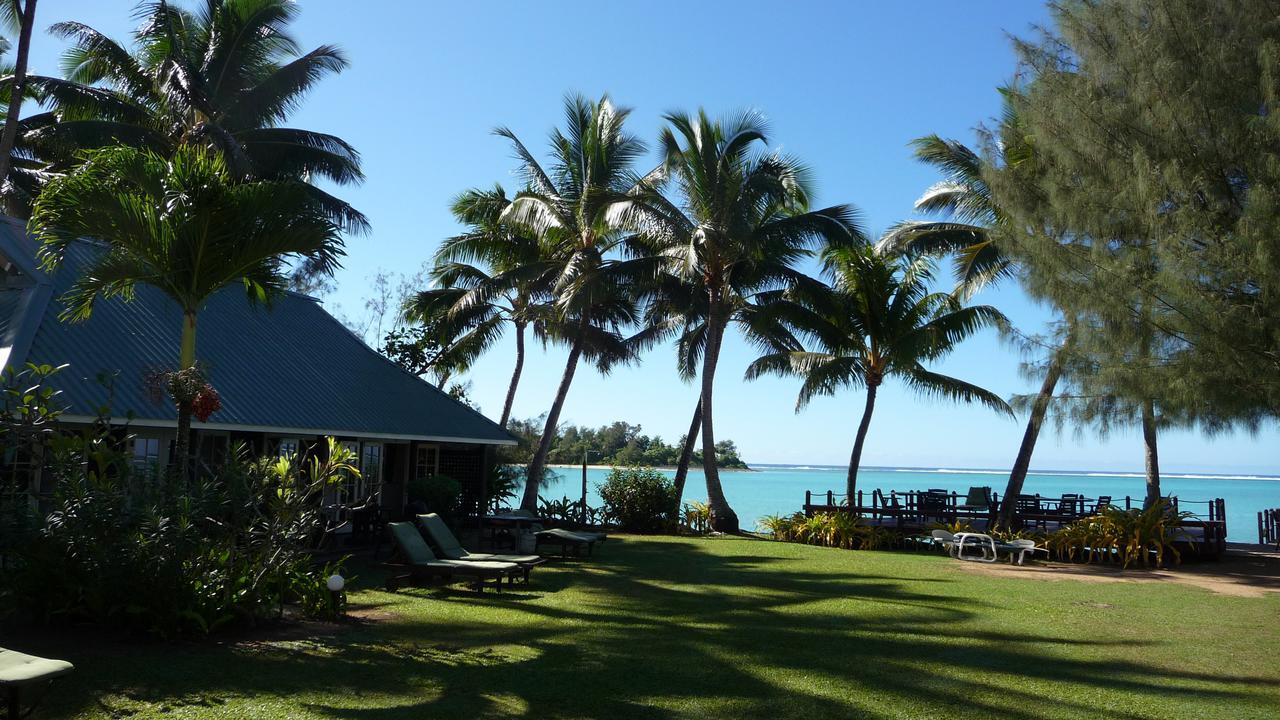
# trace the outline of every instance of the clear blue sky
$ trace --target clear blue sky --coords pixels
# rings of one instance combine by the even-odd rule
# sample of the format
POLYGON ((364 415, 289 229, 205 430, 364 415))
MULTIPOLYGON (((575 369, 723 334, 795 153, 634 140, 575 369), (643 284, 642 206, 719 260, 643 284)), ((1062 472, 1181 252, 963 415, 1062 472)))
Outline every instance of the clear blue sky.
MULTIPOLYGON (((561 98, 567 91, 610 95, 634 109, 632 129, 644 138, 654 138, 662 111, 703 106, 715 114, 756 107, 773 124, 772 145, 802 157, 815 171, 821 205, 850 201, 861 209, 872 233, 910 215, 913 201, 937 177, 910 158, 907 142, 929 132, 972 142, 974 128, 999 110, 996 89, 1014 71, 1008 33, 1024 34, 1047 17, 1042 5, 1031 1, 877 3, 665 2, 428 3, 409 1, 304 0, 295 32, 308 49, 324 42, 341 45, 353 62, 350 70, 317 86, 290 124, 339 134, 361 150, 368 181, 340 192, 372 219, 373 233, 349 242, 350 255, 328 302, 352 312, 361 306, 369 277, 380 268, 411 273, 432 255, 440 239, 458 230, 446 209, 451 196, 470 186, 516 185, 509 150, 489 129, 507 124, 539 155, 548 131, 560 121, 561 98)), ((858 391, 819 401, 794 415, 794 380, 740 381, 752 352, 738 341, 728 342, 721 364, 716 411, 718 437, 735 439, 751 463, 846 463, 864 397, 858 391)), ((881 394, 863 460, 870 465, 1004 468, 1013 462, 1024 421, 999 418, 989 411, 916 398, 891 385, 881 394)), ((578 371, 562 420, 592 426, 623 418, 673 442, 686 429, 697 391, 676 379, 672 350, 663 348, 605 378, 588 367, 578 371)), ((1166 432, 1160 440, 1165 470, 1280 474, 1280 434, 1273 424, 1256 438, 1240 433, 1208 440, 1193 432, 1166 432)), ((1142 443, 1137 433, 1077 437, 1042 436, 1032 467, 1042 469, 1140 470, 1142 443)), ((1009 396, 1034 389, 1020 374, 1018 354, 989 333, 974 339, 937 368, 1009 396)), ((63 19, 81 20, 123 41, 134 24, 129 0, 62 0, 39 5, 41 27, 63 19)), ((556 347, 531 353, 515 409, 516 416, 533 416, 548 409, 566 354, 556 347)), ((491 417, 499 414, 512 363, 513 345, 509 339, 472 371, 473 397, 491 417)), ((979 297, 1002 308, 1020 327, 1034 332, 1049 316, 1011 285, 979 297)), ((56 73, 60 43, 42 32, 34 37, 34 72, 56 73)))

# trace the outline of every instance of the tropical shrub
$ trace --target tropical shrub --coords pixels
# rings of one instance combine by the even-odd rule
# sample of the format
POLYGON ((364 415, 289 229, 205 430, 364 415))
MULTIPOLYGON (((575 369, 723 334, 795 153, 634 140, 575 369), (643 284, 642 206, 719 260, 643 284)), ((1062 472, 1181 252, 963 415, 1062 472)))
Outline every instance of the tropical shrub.
POLYGON ((606 512, 604 508, 594 508, 584 504, 581 499, 574 500, 566 496, 558 500, 550 500, 543 497, 539 498, 538 516, 558 521, 563 524, 572 524, 599 525, 604 524, 606 517, 606 512))
POLYGON ((879 549, 890 544, 894 537, 892 532, 884 528, 866 525, 859 517, 846 513, 818 513, 809 518, 800 512, 787 516, 767 516, 760 521, 761 526, 777 540, 853 550, 870 550, 879 549))
POLYGON ((1100 562, 1118 562, 1125 568, 1139 560, 1144 567, 1164 565, 1167 557, 1180 564, 1181 555, 1174 543, 1180 522, 1193 516, 1190 512, 1174 512, 1168 501, 1162 500, 1145 509, 1126 510, 1112 506, 1105 507, 1096 515, 1083 518, 1045 537, 1044 543, 1052 555, 1065 561, 1100 562))
POLYGON ((113 624, 165 637, 210 633, 227 626, 251 624, 283 613, 285 603, 297 603, 302 613, 330 617, 340 611, 340 601, 323 587, 327 576, 341 572, 341 562, 317 569, 309 554, 326 532, 320 501, 326 487, 358 472, 354 455, 330 438, 327 454, 302 463, 295 456, 254 460, 240 446, 216 479, 180 485, 151 473, 135 472, 105 422, 82 435, 54 435, 46 444, 55 485, 50 512, 15 556, 0 585, 11 590, 3 609, 36 619, 113 624))
POLYGON ((682 523, 684 528, 690 532, 697 534, 705 534, 711 530, 711 509, 709 504, 698 501, 692 501, 683 505, 682 512, 682 523))
POLYGON ((436 474, 426 477, 417 477, 410 481, 406 489, 409 502, 422 504, 428 512, 435 513, 446 519, 451 519, 455 516, 460 505, 462 489, 458 481, 446 475, 436 474))
POLYGON ((499 508, 507 505, 517 497, 517 491, 523 487, 526 468, 516 465, 501 463, 496 464, 485 485, 485 497, 482 502, 488 512, 497 512, 499 508))
POLYGON ((670 528, 673 522, 671 515, 676 501, 676 495, 673 481, 653 468, 632 467, 628 468, 614 468, 603 483, 597 487, 604 504, 608 517, 622 529, 629 532, 647 533, 664 531, 670 528))

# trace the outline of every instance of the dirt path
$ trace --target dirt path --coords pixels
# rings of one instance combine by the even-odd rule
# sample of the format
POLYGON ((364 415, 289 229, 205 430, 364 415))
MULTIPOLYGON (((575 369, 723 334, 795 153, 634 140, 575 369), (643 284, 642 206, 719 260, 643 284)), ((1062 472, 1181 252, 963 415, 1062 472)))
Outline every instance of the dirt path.
POLYGON ((976 562, 955 563, 965 571, 999 577, 1033 578, 1049 581, 1061 581, 1151 583, 1177 583, 1206 589, 1219 594, 1243 597, 1262 597, 1270 593, 1280 593, 1280 553, 1249 551, 1229 551, 1221 560, 1192 561, 1171 570, 1147 570, 1132 567, 1123 571, 1112 565, 1088 564, 1073 564, 1045 561, 1023 566, 1013 566, 1006 563, 987 564, 976 562))

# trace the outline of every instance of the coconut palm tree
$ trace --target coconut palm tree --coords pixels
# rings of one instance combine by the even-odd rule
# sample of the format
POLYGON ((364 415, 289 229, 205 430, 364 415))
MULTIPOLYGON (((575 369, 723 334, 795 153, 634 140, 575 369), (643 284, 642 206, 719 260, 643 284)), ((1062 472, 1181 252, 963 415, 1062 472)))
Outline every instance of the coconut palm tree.
MULTIPOLYGON (((910 221, 901 223, 886 233, 879 246, 882 251, 952 257, 957 296, 968 298, 987 285, 1011 278, 1016 274, 1016 264, 1004 246, 1014 229, 1009 227, 984 176, 991 169, 987 160, 960 142, 930 135, 912 141, 916 159, 940 170, 945 179, 927 189, 914 205, 918 211, 938 214, 948 218, 940 221, 910 221)), ((1003 496, 1010 500, 1021 494, 1037 440, 1062 372, 1066 339, 1051 351, 1039 391, 1030 405, 1028 421, 1003 496)), ((1025 166, 1033 156, 1031 146, 1020 141, 1019 122, 1012 105, 1008 103, 1000 123, 1002 142, 999 148, 1001 165, 1025 166)), ((1015 503, 1007 502, 1001 506, 998 523, 1007 528, 1014 520, 1015 503)))
POLYGON ((540 259, 538 242, 533 238, 518 232, 501 219, 510 202, 501 184, 490 190, 470 189, 458 196, 452 206, 453 216, 469 227, 468 231, 448 239, 436 253, 432 276, 438 287, 422 291, 410 298, 404 309, 405 320, 421 322, 431 319, 465 329, 464 338, 484 339, 473 345, 478 355, 498 340, 508 324, 514 329, 516 358, 500 421, 504 428, 508 422, 524 365, 526 331, 532 323, 542 339, 541 324, 534 324, 543 308, 544 290, 527 271, 537 265, 540 259))
MULTIPOLYGON (((0 148, 0 204, 4 213, 16 217, 28 218, 31 204, 42 186, 51 177, 54 170, 48 160, 57 151, 42 140, 41 132, 57 121, 52 112, 39 112, 16 119, 14 137, 7 151, 0 148)), ((23 102, 14 103, 12 89, 16 83, 0 81, 0 103, 20 114, 23 102)), ((23 100, 40 101, 39 93, 28 83, 23 82, 23 100)), ((15 78, 16 74, 14 66, 0 62, 0 78, 15 78)), ((4 54, 9 48, 7 41, 0 37, 0 54, 4 54)), ((0 3, 0 8, 9 6, 0 3)))
POLYGON ((8 93, 6 119, 0 134, 0 179, 8 178, 19 127, 22 102, 24 98, 27 81, 27 69, 32 32, 34 25, 37 0, 4 0, 0 5, 0 18, 12 29, 16 29, 20 36, 14 65, 11 71, 4 74, 10 79, 6 86, 8 93))
MULTIPOLYGON (((80 168, 49 183, 36 202, 29 225, 42 243, 39 256, 50 270, 60 263, 69 245, 78 238, 95 238, 105 246, 64 297, 63 318, 74 322, 90 317, 98 297, 132 298, 138 283, 157 287, 181 308, 183 319, 178 367, 181 374, 196 366, 197 317, 210 296, 228 284, 242 284, 252 302, 269 302, 287 287, 287 261, 306 260, 326 274, 337 268, 343 253, 340 228, 309 188, 297 180, 242 181, 236 178, 223 155, 200 147, 184 146, 165 156, 125 146, 89 152, 80 168)), ((192 397, 175 392, 178 410, 177 459, 180 479, 187 476, 192 397)))
POLYGON ((782 290, 810 280, 794 267, 822 243, 840 246, 856 241, 865 242, 851 206, 840 205, 814 211, 807 210, 812 191, 806 169, 791 157, 757 152, 766 142, 766 127, 760 115, 750 112, 718 122, 701 110, 695 115, 668 113, 660 139, 664 160, 657 174, 646 182, 670 181, 676 185, 677 201, 667 201, 655 192, 639 193, 634 201, 614 208, 619 220, 657 245, 668 272, 686 285, 689 325, 681 343, 695 348, 700 360, 700 415, 704 470, 715 529, 736 533, 739 521, 724 496, 716 460, 714 421, 714 382, 725 332, 731 323, 738 326, 748 338, 770 352, 787 352, 795 339, 778 331, 774 316, 785 312, 782 290))
MULTIPOLYGON (((630 111, 614 105, 606 95, 594 103, 578 95, 565 101, 566 126, 551 133, 551 171, 544 169, 512 131, 499 127, 495 133, 511 141, 527 188, 516 195, 501 216, 503 221, 538 240, 541 259, 515 274, 547 290, 549 309, 544 331, 549 339, 569 345, 568 359, 540 440, 529 465, 522 503, 524 509, 536 509, 539 487, 560 415, 580 359, 592 360, 602 372, 634 357, 634 346, 622 331, 638 320, 638 290, 657 273, 654 260, 635 254, 632 239, 626 236, 613 216, 614 207, 634 197, 640 187, 631 170, 635 160, 643 154, 646 146, 623 128, 630 111)), ((474 296, 478 300, 510 287, 516 276, 488 285, 474 296)))
POLYGON ((824 271, 832 286, 822 292, 806 290, 798 300, 811 311, 798 326, 816 343, 817 350, 764 355, 751 364, 746 375, 749 380, 765 374, 796 375, 803 379, 797 403, 797 411, 819 395, 830 395, 845 387, 866 387, 864 412, 856 432, 847 475, 848 503, 854 504, 860 460, 879 389, 885 381, 896 376, 917 392, 967 402, 979 402, 1001 413, 1013 415, 1008 403, 993 393, 959 379, 931 371, 924 365, 949 353, 960 342, 982 328, 1004 324, 1004 316, 992 306, 963 306, 953 294, 930 291, 932 260, 926 257, 907 262, 866 247, 844 247, 831 249, 824 255, 824 271))
MULTIPOLYGON (((123 143, 167 156, 183 146, 192 145, 218 150, 231 177, 280 180, 321 178, 340 185, 362 181, 359 155, 347 142, 333 135, 282 125, 314 84, 348 66, 340 49, 326 44, 304 53, 287 29, 300 10, 290 0, 208 0, 193 12, 161 1, 140 4, 132 51, 84 23, 60 22, 49 28, 54 35, 73 44, 63 57, 64 78, 30 76, 27 81, 51 104, 57 121, 39 130, 42 144, 60 149, 60 163, 73 163, 76 151, 123 143)), ((366 218, 348 204, 313 185, 305 187, 346 231, 364 231, 366 218)))
MULTIPOLYGON (((703 363, 708 331, 705 308, 707 293, 699 277, 666 271, 646 290, 647 300, 645 325, 651 330, 645 337, 645 348, 672 337, 675 341, 678 374, 682 380, 689 381, 697 377, 703 363)), ((786 352, 802 348, 786 322, 787 318, 803 310, 790 301, 785 292, 778 290, 763 290, 736 298, 729 321, 754 345, 763 351, 786 352)), ((684 439, 674 475, 675 494, 673 512, 680 507, 688 474, 702 426, 702 400, 701 391, 693 412, 689 430, 684 439)), ((743 288, 757 284, 743 277, 736 287, 743 288)), ((739 272, 744 275, 752 270, 744 267, 739 272)))

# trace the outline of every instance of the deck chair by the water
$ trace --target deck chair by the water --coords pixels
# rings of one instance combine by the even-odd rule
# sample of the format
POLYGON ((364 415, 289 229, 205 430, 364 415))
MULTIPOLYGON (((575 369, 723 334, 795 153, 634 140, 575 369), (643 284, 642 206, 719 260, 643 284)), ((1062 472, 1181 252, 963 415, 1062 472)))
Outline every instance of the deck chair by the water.
MULTIPOLYGON (((575 554, 579 554, 582 548, 586 548, 588 556, 592 554, 596 543, 604 542, 607 538, 606 533, 583 531, 572 531, 561 528, 544 529, 536 523, 533 527, 536 545, 550 544, 559 546, 561 555, 566 555, 568 549, 572 548, 575 554)), ((528 510, 515 509, 509 514, 536 519, 536 515, 528 510)))
POLYGON ((4 694, 8 720, 18 720, 31 714, 40 695, 55 679, 71 673, 74 669, 72 664, 63 660, 48 659, 0 648, 0 690, 4 694), (27 706, 26 711, 22 710, 24 702, 27 706))
POLYGON ((440 516, 434 513, 416 515, 419 527, 444 559, 473 562, 504 562, 519 565, 523 571, 523 579, 527 582, 530 569, 544 563, 545 559, 537 555, 520 555, 471 553, 464 548, 440 516))
POLYGON ((973 510, 989 510, 991 505, 991 499, 992 489, 988 486, 971 486, 963 503, 958 506, 962 509, 973 510))
POLYGON ((502 579, 524 574, 523 569, 516 563, 480 561, 474 562, 437 558, 413 524, 408 522, 388 523, 387 528, 395 544, 401 563, 388 563, 394 566, 408 570, 407 574, 392 577, 387 580, 387 589, 393 592, 402 580, 420 580, 429 582, 438 577, 447 582, 455 577, 473 578, 477 589, 482 590, 484 580, 491 579, 495 581, 495 586, 500 592, 502 579))

